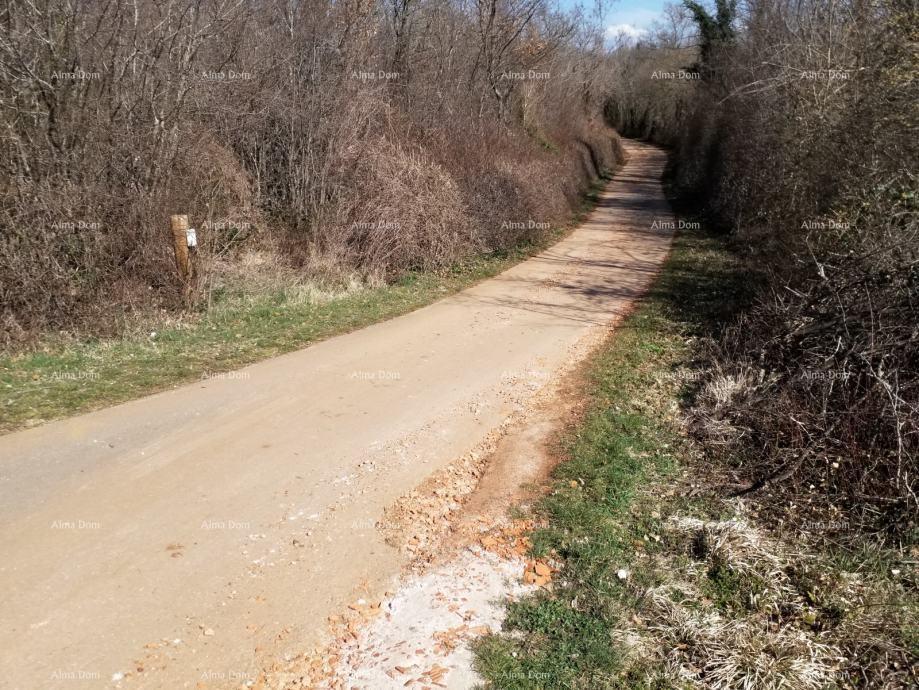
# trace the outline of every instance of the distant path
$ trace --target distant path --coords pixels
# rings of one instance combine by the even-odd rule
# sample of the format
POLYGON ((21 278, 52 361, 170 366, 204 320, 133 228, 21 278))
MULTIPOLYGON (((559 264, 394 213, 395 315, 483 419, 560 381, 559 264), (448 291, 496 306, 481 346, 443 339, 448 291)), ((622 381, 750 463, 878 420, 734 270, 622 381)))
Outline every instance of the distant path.
POLYGON ((653 223, 673 220, 659 182, 666 155, 652 146, 628 142, 629 161, 603 193, 598 208, 572 235, 543 253, 483 283, 418 311, 245 368, 225 379, 216 378, 93 413, 0 437, 0 588, 3 593, 0 668, 4 689, 116 687, 112 674, 127 674, 121 688, 237 687, 268 658, 299 653, 324 630, 326 617, 357 597, 360 586, 384 587, 402 566, 399 552, 384 543, 374 527, 384 508, 436 470, 474 448, 557 373, 581 357, 647 287, 669 251, 671 232, 653 223))

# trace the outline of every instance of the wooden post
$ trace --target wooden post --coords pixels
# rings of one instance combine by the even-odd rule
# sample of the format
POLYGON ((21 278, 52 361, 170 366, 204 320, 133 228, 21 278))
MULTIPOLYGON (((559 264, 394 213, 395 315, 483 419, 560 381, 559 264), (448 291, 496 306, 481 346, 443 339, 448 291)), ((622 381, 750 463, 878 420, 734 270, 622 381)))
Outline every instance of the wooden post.
POLYGON ((191 271, 186 235, 189 225, 187 215, 171 215, 171 228, 173 237, 176 265, 180 278, 187 289, 190 283, 191 271))

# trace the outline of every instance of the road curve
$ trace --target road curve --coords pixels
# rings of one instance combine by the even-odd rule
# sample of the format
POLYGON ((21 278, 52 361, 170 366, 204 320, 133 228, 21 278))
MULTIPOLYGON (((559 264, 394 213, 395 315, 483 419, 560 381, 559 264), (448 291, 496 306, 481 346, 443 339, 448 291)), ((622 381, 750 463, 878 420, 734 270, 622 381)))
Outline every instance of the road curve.
POLYGON ((660 184, 666 154, 649 145, 628 142, 629 161, 604 191, 597 210, 563 242, 498 276, 413 313, 215 378, 93 413, 0 437, 0 591, 5 592, 0 635, 0 676, 6 689, 240 687, 267 658, 297 654, 323 630, 326 618, 366 588, 380 587, 399 572, 400 552, 384 543, 374 526, 384 508, 440 468, 476 447, 613 323, 647 287, 669 251, 671 213, 660 184))

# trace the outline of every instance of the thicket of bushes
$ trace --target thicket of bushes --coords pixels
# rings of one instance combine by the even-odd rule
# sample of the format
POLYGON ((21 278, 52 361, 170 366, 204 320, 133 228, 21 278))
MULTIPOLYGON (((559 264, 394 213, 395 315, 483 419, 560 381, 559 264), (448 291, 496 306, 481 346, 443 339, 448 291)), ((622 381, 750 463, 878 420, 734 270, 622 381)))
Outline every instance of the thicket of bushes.
MULTIPOLYGON (((749 491, 767 487, 800 506, 839 511, 847 525, 873 531, 899 542, 915 540, 919 502, 919 252, 915 162, 919 160, 918 11, 912 0, 853 2, 769 0, 719 1, 710 7, 685 2, 683 27, 694 27, 697 78, 680 84, 646 79, 637 97, 632 83, 615 89, 607 110, 619 125, 634 129, 639 121, 647 132, 675 147, 676 183, 684 198, 695 201, 708 226, 731 233, 737 249, 746 255, 757 287, 754 303, 708 347, 708 376, 699 396, 696 430, 737 464, 749 491)), ((678 48, 693 47, 675 32, 663 30, 642 45, 622 50, 624 60, 679 69, 678 48)))
POLYGON ((547 0, 399 0, 394 2, 217 0, 114 1, 12 0, 0 8, 0 116, 4 133, 0 141, 0 346, 16 346, 50 329, 113 334, 126 314, 185 307, 175 275, 168 231, 169 214, 186 213, 198 231, 204 287, 219 279, 214 270, 253 246, 307 275, 358 275, 384 280, 410 269, 443 267, 472 252, 504 248, 525 239, 503 221, 556 223, 566 218, 591 179, 617 161, 616 138, 600 117, 606 51, 598 25, 578 9, 562 14, 547 0))

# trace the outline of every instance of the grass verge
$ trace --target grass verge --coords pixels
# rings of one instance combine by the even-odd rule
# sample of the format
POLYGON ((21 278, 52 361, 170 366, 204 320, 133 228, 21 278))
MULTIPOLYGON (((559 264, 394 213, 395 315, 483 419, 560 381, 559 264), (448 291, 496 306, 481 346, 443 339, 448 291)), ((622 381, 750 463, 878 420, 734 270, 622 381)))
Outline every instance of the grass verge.
POLYGON ((411 273, 391 285, 354 292, 324 300, 300 299, 283 290, 242 301, 229 301, 215 306, 200 319, 183 326, 162 329, 146 337, 47 345, 31 352, 0 356, 0 433, 119 403, 215 374, 226 372, 412 311, 502 272, 563 238, 594 208, 598 195, 612 174, 597 180, 585 196, 583 207, 567 227, 554 231, 540 241, 499 252, 473 257, 443 272, 411 273))
POLYGON ((531 535, 533 556, 558 568, 552 584, 535 595, 509 605, 503 633, 482 638, 475 648, 475 666, 489 688, 759 688, 908 687, 915 679, 916 580, 898 568, 882 571, 861 560, 817 548, 799 533, 775 535, 758 524, 750 501, 721 496, 700 482, 699 449, 681 433, 682 411, 691 401, 696 340, 716 332, 747 297, 745 275, 719 241, 696 232, 677 236, 671 256, 652 291, 590 363, 588 378, 589 411, 567 438, 567 461, 558 466, 546 497, 533 509, 540 528, 531 535))

